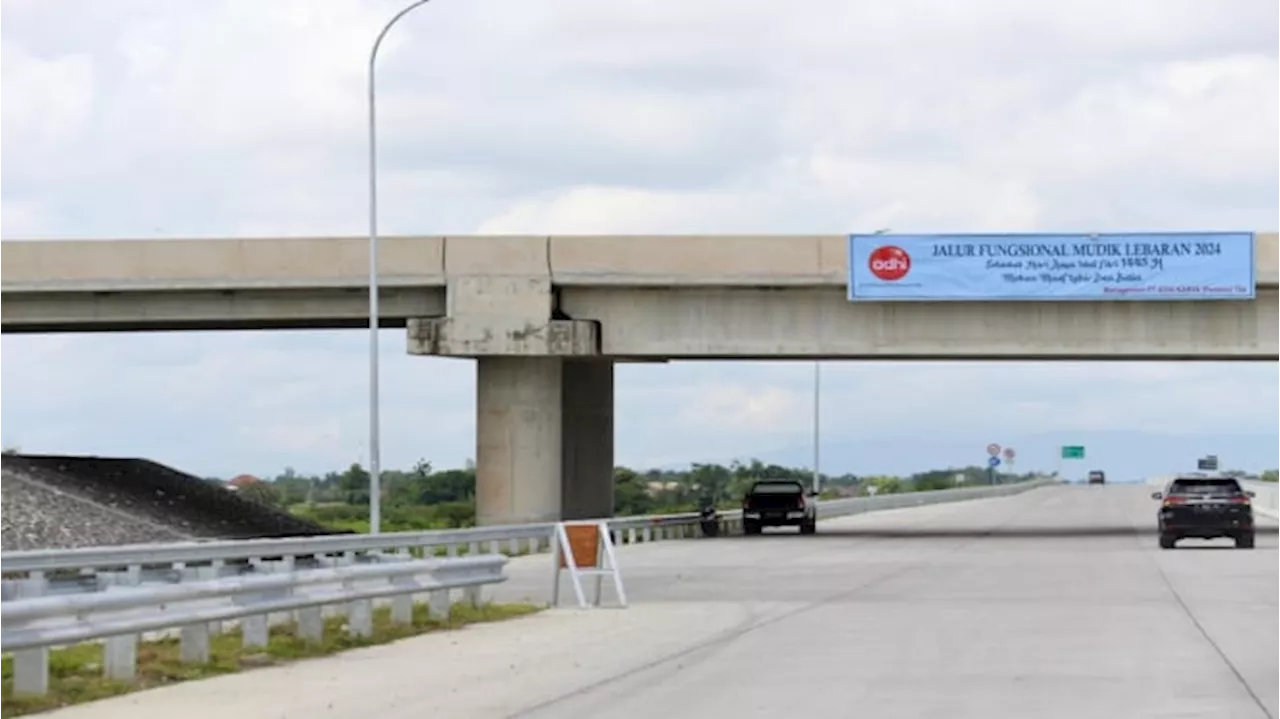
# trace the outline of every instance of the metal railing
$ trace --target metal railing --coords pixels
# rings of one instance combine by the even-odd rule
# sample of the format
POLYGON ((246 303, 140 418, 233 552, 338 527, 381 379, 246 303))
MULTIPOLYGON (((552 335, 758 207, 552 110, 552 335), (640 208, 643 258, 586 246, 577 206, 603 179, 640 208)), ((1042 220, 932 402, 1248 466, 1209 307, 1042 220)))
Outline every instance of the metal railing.
POLYGON ((1274 482, 1252 481, 1246 480, 1240 482, 1246 489, 1255 493, 1252 504, 1256 512, 1274 518, 1280 518, 1280 485, 1274 482))
MULTIPOLYGON (((269 573, 386 562, 441 555, 448 557, 489 553, 525 554, 550 550, 555 523, 539 523, 446 530, 228 541, 223 540, 10 552, 0 553, 0 569, 7 578, 3 584, 3 599, 102 591, 109 587, 147 583, 199 581, 251 573, 269 573)), ((1012 484, 870 496, 821 501, 818 505, 819 520, 865 512, 1009 495, 1053 483, 1047 479, 1012 484)), ((613 518, 607 521, 616 544, 622 545, 693 537, 699 533, 700 513, 686 513, 613 518)), ((718 518, 722 535, 741 533, 742 510, 721 511, 718 518)))
POLYGON ((318 642, 323 639, 325 606, 346 605, 348 634, 367 638, 373 634, 373 600, 392 597, 390 616, 395 625, 413 622, 413 594, 429 594, 428 615, 441 620, 448 617, 451 590, 466 589, 474 605, 480 603, 479 587, 504 581, 505 555, 486 555, 440 560, 412 560, 384 564, 308 570, 279 574, 198 581, 166 586, 127 587, 89 594, 27 598, 0 604, 0 650, 13 653, 14 694, 43 696, 49 689, 49 648, 106 638, 103 665, 105 678, 125 682, 136 680, 138 641, 143 633, 180 627, 180 656, 182 663, 203 664, 210 662, 210 634, 226 621, 239 620, 246 649, 267 646, 270 614, 297 612, 297 635, 304 640, 318 642))

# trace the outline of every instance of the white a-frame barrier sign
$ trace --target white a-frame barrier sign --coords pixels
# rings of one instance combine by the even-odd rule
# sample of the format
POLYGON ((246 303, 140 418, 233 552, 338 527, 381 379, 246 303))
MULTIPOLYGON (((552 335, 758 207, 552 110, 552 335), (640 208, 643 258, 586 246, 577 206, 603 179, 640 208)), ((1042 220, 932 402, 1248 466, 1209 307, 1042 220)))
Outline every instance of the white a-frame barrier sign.
POLYGON ((627 603, 619 568, 616 561, 616 552, 607 523, 602 521, 567 521, 556 523, 553 550, 555 565, 555 577, 552 601, 553 606, 559 604, 561 570, 567 569, 579 608, 588 608, 581 578, 588 576, 595 577, 594 606, 601 606, 602 581, 606 575, 612 577, 619 605, 626 608, 627 603))

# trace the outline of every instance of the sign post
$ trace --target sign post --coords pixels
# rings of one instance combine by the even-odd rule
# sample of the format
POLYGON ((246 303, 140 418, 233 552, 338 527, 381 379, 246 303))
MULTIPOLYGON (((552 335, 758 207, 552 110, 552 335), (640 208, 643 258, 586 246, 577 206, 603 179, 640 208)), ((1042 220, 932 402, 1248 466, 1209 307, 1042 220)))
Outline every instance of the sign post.
POLYGON ((1016 457, 1016 452, 1014 448, 1010 447, 1006 447, 1002 452, 1004 463, 1008 467, 1008 471, 1012 472, 1016 457))
POLYGON ((607 523, 602 521, 565 521, 556 524, 552 552, 555 565, 552 602, 553 607, 559 604, 560 575, 563 569, 568 571, 579 608, 589 608, 581 581, 584 576, 595 576, 594 606, 601 606, 602 584, 604 576, 612 577, 619 605, 626 608, 627 602, 611 536, 607 523))
POLYGON ((987 445, 986 450, 989 456, 987 474, 989 486, 995 484, 995 469, 1000 463, 999 456, 1002 450, 1001 444, 996 443, 991 443, 987 445))
POLYGON ((1086 456, 1085 447, 1082 445, 1062 445, 1060 451, 1058 465, 1058 471, 1059 477, 1063 477, 1064 462, 1070 460, 1084 460, 1086 456))

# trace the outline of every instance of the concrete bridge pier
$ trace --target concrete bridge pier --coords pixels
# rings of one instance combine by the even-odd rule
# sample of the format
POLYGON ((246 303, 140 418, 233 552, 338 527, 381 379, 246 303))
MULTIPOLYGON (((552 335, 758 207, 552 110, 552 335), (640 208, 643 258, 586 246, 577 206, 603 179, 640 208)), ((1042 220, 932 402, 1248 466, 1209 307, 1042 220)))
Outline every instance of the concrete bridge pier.
POLYGON ((409 354, 476 358, 477 366, 476 522, 481 525, 555 521, 560 519, 610 517, 613 511, 613 362, 601 358, 598 321, 572 319, 561 310, 552 277, 551 242, 542 237, 508 237, 458 243, 440 256, 446 283, 444 316, 411 318, 407 322, 409 354))
POLYGON ((476 487, 477 523, 483 525, 537 522, 613 516, 614 372, 612 361, 600 359, 567 359, 543 356, 482 357, 477 360, 477 418, 476 487))

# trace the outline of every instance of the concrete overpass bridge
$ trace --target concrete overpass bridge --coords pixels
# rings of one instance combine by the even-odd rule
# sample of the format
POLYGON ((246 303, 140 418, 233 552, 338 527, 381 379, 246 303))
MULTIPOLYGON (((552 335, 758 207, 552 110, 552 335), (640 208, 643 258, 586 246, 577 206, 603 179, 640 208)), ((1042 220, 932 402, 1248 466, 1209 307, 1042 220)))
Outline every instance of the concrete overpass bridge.
MULTIPOLYGON (((477 422, 477 513, 483 524, 604 516, 612 511, 614 362, 675 359, 1208 360, 1275 361, 1280 356, 1277 234, 1258 234, 1255 261, 1256 299, 1248 301, 1106 302, 947 302, 849 303, 846 236, 387 237, 381 246, 382 321, 386 327, 406 327, 409 354, 478 359, 477 422)), ((260 238, 246 239, 2 242, 2 327, 4 333, 177 330, 354 328, 368 323, 366 238, 260 238)))

